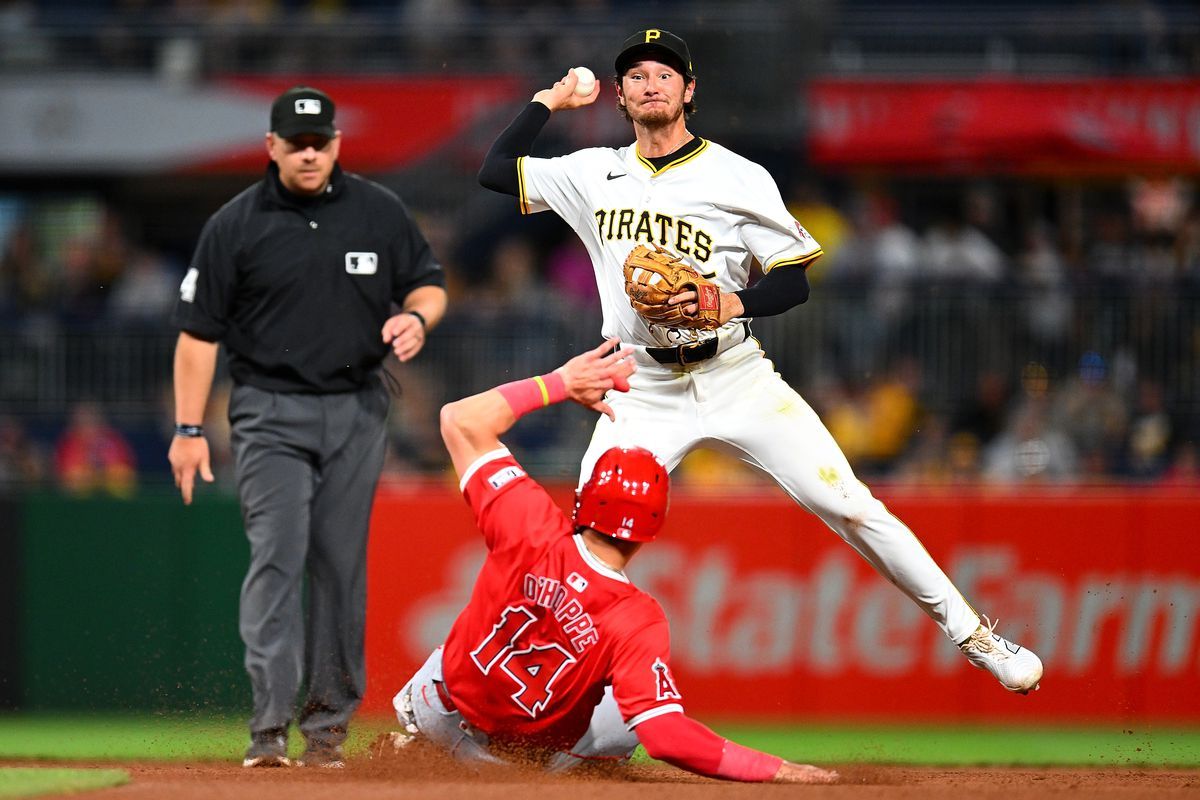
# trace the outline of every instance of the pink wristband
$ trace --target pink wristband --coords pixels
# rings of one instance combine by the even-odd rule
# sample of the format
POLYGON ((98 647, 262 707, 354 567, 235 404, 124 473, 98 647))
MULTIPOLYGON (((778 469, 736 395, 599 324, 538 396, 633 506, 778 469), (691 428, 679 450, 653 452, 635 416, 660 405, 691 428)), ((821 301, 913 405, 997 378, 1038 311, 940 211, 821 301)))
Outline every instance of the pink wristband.
POLYGON ((564 382, 560 374, 553 372, 544 375, 512 382, 497 387, 497 391, 503 396, 518 419, 531 411, 565 400, 567 396, 564 382))
POLYGON ((717 773, 719 777, 736 781, 759 782, 771 781, 777 773, 782 763, 782 759, 738 744, 726 739, 717 773))

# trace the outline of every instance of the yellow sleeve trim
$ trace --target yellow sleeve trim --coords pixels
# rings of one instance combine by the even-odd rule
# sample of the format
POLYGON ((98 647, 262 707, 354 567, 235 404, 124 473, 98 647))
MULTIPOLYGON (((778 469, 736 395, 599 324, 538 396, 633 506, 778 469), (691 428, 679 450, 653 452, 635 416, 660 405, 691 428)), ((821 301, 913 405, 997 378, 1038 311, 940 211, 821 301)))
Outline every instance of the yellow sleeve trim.
POLYGON ((802 265, 806 268, 814 261, 823 254, 823 250, 819 249, 815 251, 801 256, 785 259, 771 263, 764 268, 764 274, 778 267, 796 265, 802 265))
POLYGON ((533 379, 541 393, 542 403, 543 406, 548 406, 550 403, 550 399, 548 389, 544 381, 541 376, 534 376, 533 379))
POLYGON ((519 208, 522 215, 528 215, 530 212, 529 202, 525 186, 524 169, 525 155, 517 158, 517 165, 519 192, 518 201, 519 199, 519 208))

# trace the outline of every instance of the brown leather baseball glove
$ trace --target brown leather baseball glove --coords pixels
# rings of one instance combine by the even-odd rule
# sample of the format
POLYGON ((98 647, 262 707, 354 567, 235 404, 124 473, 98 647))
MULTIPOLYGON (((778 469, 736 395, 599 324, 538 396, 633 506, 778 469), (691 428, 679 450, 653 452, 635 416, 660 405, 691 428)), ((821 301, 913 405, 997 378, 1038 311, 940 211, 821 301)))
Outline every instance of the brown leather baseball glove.
POLYGON ((624 263, 625 288, 633 308, 646 322, 667 327, 702 329, 714 329, 720 326, 720 293, 717 286, 702 276, 681 258, 658 246, 637 245, 630 253, 624 263), (697 293, 697 309, 693 315, 684 312, 685 304, 669 305, 668 300, 676 294, 689 290, 697 293))

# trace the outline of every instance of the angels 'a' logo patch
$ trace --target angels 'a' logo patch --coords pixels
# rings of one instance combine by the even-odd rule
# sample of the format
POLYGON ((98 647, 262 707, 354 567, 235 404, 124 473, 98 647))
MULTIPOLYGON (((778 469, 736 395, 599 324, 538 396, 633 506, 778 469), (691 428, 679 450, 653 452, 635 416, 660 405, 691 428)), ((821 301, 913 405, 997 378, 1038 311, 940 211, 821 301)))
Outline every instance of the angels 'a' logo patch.
POLYGON ((677 689, 668 667, 659 657, 651 667, 655 674, 656 682, 656 699, 660 701, 681 699, 681 695, 677 689))

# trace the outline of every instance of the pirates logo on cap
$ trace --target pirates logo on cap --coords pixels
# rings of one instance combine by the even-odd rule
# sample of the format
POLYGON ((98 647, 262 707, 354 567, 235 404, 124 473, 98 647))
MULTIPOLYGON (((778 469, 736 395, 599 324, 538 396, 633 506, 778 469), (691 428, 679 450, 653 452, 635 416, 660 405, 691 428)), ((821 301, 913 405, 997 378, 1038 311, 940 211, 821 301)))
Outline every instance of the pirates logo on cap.
POLYGON ((626 39, 615 61, 616 72, 619 77, 629 65, 642 58, 651 58, 660 59, 665 56, 684 73, 689 80, 695 76, 689 49, 683 39, 667 30, 653 28, 636 32, 626 39))

